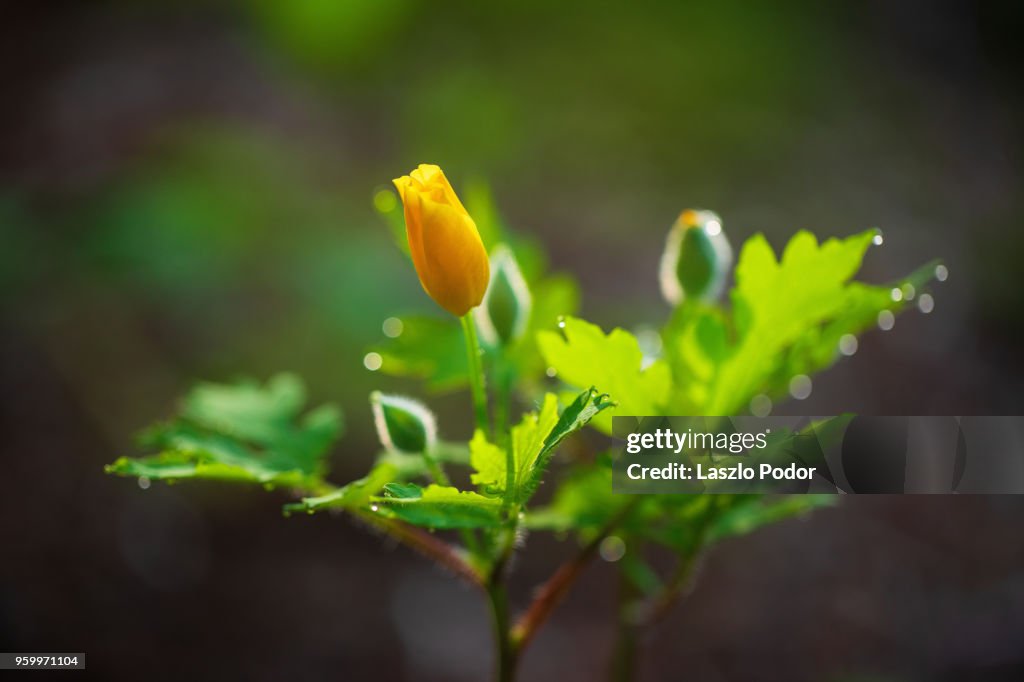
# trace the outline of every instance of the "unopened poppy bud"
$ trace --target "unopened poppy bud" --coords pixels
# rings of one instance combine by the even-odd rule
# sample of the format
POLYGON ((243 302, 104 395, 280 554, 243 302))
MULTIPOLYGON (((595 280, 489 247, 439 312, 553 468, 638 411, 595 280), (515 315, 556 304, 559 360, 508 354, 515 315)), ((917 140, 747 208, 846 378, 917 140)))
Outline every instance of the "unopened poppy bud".
POLYGON ((528 326, 532 305, 532 296, 511 249, 504 245, 499 245, 493 252, 491 259, 491 274, 489 284, 481 306, 475 309, 474 314, 479 331, 485 342, 491 345, 506 345, 522 337, 528 326))
POLYGON ((719 216, 711 211, 690 209, 683 212, 670 230, 661 262, 659 276, 663 295, 670 304, 677 305, 687 297, 697 300, 713 300, 720 295, 733 261, 732 250, 725 236, 719 216))
POLYGON ((409 454, 423 453, 432 450, 436 442, 436 422, 433 414, 422 403, 402 396, 386 395, 376 391, 371 394, 371 403, 376 427, 380 441, 386 449, 409 454))
POLYGON ((440 168, 436 165, 422 164, 409 174, 393 181, 402 199, 410 252, 417 274, 424 289, 441 307, 460 318, 481 302, 489 281, 489 265, 487 255, 475 223, 462 204, 440 168))

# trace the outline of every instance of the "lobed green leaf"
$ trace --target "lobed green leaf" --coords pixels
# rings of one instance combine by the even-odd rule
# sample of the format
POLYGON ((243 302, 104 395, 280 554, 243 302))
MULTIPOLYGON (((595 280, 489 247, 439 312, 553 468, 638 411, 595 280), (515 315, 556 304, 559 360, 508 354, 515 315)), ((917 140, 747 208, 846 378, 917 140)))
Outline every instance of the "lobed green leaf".
POLYGON ((107 473, 170 480, 201 478, 256 483, 268 486, 291 486, 312 490, 320 487, 327 467, 323 457, 342 431, 341 414, 334 406, 326 405, 301 415, 306 393, 300 380, 291 374, 279 374, 262 386, 249 381, 227 384, 200 383, 183 400, 180 415, 145 432, 142 438, 143 444, 159 451, 155 455, 139 458, 122 457, 106 467, 107 473))
MULTIPOLYGON (((661 414, 670 393, 672 382, 668 365, 658 359, 645 367, 644 360, 638 341, 632 334, 617 328, 607 335, 597 326, 580 319, 569 317, 564 320, 563 334, 549 331, 539 332, 537 342, 547 363, 556 370, 560 379, 571 386, 580 387, 592 386, 609 395, 618 407, 619 414, 636 415, 648 415, 661 414)), ((594 425, 605 433, 611 433, 611 413, 595 415, 594 425)))

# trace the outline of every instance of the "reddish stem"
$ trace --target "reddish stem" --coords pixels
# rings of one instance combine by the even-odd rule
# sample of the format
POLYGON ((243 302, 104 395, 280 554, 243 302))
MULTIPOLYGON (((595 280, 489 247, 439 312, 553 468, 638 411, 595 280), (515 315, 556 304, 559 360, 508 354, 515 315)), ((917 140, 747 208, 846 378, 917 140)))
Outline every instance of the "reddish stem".
POLYGON ((622 506, 593 539, 589 542, 572 558, 559 567, 556 571, 537 591, 533 600, 527 610, 514 625, 511 634, 512 641, 518 650, 524 650, 538 630, 566 595, 573 584, 597 552, 601 542, 618 526, 638 502, 640 497, 635 497, 622 506))
POLYGON ((484 587, 484 578, 463 556, 457 548, 427 532, 396 519, 386 518, 366 510, 353 510, 356 517, 379 529, 429 559, 450 570, 457 576, 478 587, 484 587))

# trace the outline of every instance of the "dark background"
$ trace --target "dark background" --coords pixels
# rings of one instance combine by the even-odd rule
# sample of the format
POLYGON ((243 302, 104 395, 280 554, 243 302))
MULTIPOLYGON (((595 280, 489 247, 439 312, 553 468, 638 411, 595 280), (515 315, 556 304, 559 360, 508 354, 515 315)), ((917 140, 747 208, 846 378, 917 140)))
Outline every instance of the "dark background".
MULTIPOLYGON (((584 316, 607 327, 658 323, 667 315, 654 275, 665 232, 682 207, 703 206, 719 211, 734 247, 759 230, 778 248, 797 228, 832 237, 879 225, 886 243, 867 257, 864 278, 883 282, 939 256, 951 269, 930 316, 910 311, 887 333, 867 333, 857 354, 818 378, 810 400, 780 409, 811 414, 1014 414, 1022 404, 1022 79, 1021 4, 1011 2, 563 3, 423 3, 404 1, 124 2, 8 3, 0 19, 0 651, 87 651, 90 678, 301 680, 481 680, 492 657, 483 599, 419 559, 338 517, 282 518, 278 494, 204 484, 149 488, 102 475, 102 464, 135 450, 133 432, 168 413, 191 381, 294 370, 306 378, 314 400, 340 402, 349 428, 331 458, 338 483, 362 474, 375 451, 367 394, 376 387, 419 395, 419 386, 366 372, 361 358, 390 314, 434 310, 372 206, 374 192, 421 161, 440 163, 455 184, 486 178, 508 223, 547 247, 553 268, 580 278, 584 316)), ((1014 497, 862 498, 722 544, 709 555, 691 596, 645 645, 643 680, 904 680, 1024 678, 1024 502, 1014 497)), ((524 657, 523 680, 600 680, 612 638, 613 572, 595 565, 524 657)), ((513 577, 513 606, 521 606, 572 545, 533 535, 513 577)), ((469 435, 467 396, 429 397, 451 439, 469 435)))

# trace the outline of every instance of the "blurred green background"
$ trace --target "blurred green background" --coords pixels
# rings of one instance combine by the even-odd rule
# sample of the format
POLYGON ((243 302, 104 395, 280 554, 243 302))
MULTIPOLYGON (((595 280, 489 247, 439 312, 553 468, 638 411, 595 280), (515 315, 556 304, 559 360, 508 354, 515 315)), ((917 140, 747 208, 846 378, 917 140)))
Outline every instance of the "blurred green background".
MULTIPOLYGON (((380 552, 379 543, 334 520, 282 521, 262 494, 206 488, 143 491, 100 476, 102 464, 133 450, 134 430, 166 414, 190 382, 293 370, 305 377, 315 401, 335 400, 344 408, 349 431, 333 459, 338 482, 362 474, 375 451, 367 397, 372 388, 417 393, 417 386, 366 371, 362 357, 392 314, 442 312, 427 298, 373 205, 374 194, 420 162, 440 163, 457 188, 486 182, 507 225, 545 247, 553 270, 572 273, 582 283, 582 315, 607 327, 661 323, 669 312, 659 295, 655 271, 666 232, 680 210, 694 205, 719 211, 734 247, 759 230, 778 248, 799 228, 834 237, 878 225, 886 240, 866 261, 866 278, 883 282, 937 256, 951 271, 931 316, 910 312, 892 332, 866 335, 857 354, 820 378, 809 401, 781 409, 804 413, 993 414, 1018 412, 1022 403, 1022 95, 1021 5, 1010 2, 597 3, 262 0, 255 2, 29 2, 8 9, 0 26, 0 360, 5 438, 2 538, 20 549, 0 574, 0 649, 86 649, 105 679, 132 679, 130 663, 174 649, 183 657, 165 673, 173 680, 193 661, 220 656, 220 676, 277 680, 302 655, 302 679, 327 679, 338 664, 361 680, 397 650, 396 677, 476 680, 488 664, 487 643, 453 667, 387 609, 414 593, 468 615, 444 633, 471 638, 481 616, 409 556, 380 552), (251 630, 222 614, 268 586, 296 595, 262 604, 251 630), (356 596, 336 585, 339 574, 350 584, 383 575, 380 593, 356 596), (327 606, 347 599, 366 619, 327 606), (203 617, 211 630, 184 636, 203 617), (244 651, 262 666, 238 667, 244 651)), ((890 583, 858 587, 879 601, 851 622, 894 647, 889 653, 856 653, 829 639, 816 657, 776 654, 786 679, 846 679, 860 671, 954 673, 981 660, 1020 665, 1024 559, 1012 520, 1022 507, 1013 500, 903 500, 852 502, 815 528, 823 535, 848 538, 867 518, 887 528, 878 547, 912 575, 979 523, 993 529, 965 552, 952 580, 982 581, 994 569, 1013 597, 985 594, 1005 605, 994 622, 954 584, 936 587, 948 610, 976 608, 983 623, 968 634, 991 639, 983 648, 945 646, 960 631, 924 606, 901 625, 934 628, 920 640, 886 624, 890 583), (923 520, 952 516, 947 533, 923 520)), ((723 643, 765 623, 748 614, 711 631, 689 659, 731 678, 770 656, 723 643)), ((469 435, 467 396, 431 397, 449 438, 469 435)), ((591 679, 597 672, 566 667, 554 648, 537 647, 534 679, 591 679)), ((604 641, 577 602, 578 624, 554 629, 556 640, 582 646, 604 641)), ((848 573, 783 528, 781 537, 842 583, 848 573)), ((841 591, 835 584, 795 610, 805 623, 841 591)), ((551 567, 527 562, 519 572, 525 584, 551 567)))

